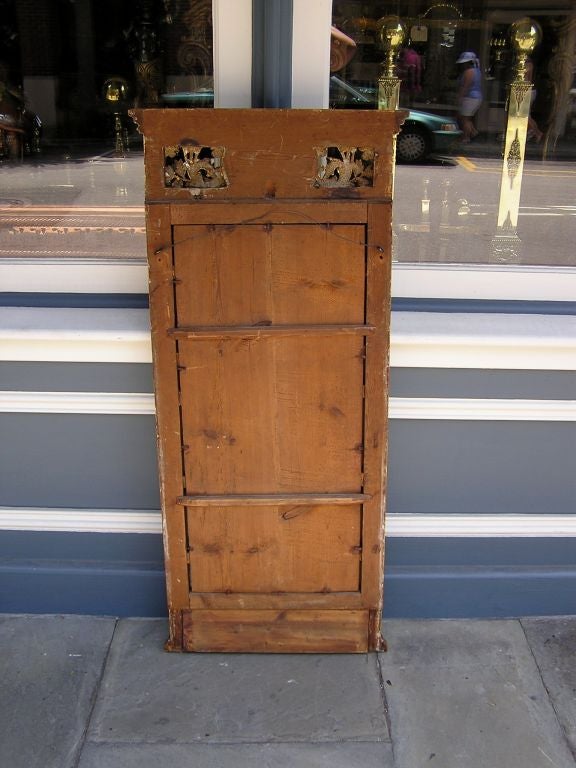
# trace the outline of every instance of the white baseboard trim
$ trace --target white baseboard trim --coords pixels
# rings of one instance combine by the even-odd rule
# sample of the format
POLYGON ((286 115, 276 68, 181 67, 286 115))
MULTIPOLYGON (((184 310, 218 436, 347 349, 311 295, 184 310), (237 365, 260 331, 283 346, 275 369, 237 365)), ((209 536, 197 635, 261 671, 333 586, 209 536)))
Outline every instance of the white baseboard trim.
MULTIPOLYGON (((392 367, 527 370, 576 370, 576 316, 566 316, 393 312, 392 319, 390 362, 392 367)), ((152 358, 148 311, 144 309, 95 309, 2 307, 0 311, 0 360, 36 362, 103 362, 150 363, 152 358)))
POLYGON ((515 538, 566 537, 576 537, 576 515, 571 514, 561 515, 496 515, 492 514, 450 515, 424 514, 425 515, 397 514, 392 513, 386 517, 386 536, 412 538, 416 537, 453 538, 490 538, 511 537, 515 538))
POLYGON ((75 392, 38 392, 16 391, 0 391, 0 412, 80 414, 107 415, 149 415, 155 413, 154 396, 148 393, 75 392))
POLYGON ((5 307, 0 309, 0 360, 23 362, 89 362, 148 363, 152 361, 149 315, 146 309, 107 309, 39 308, 5 307))
MULTIPOLYGON (((576 400, 536 400, 492 399, 392 397, 389 401, 389 418, 397 420, 526 421, 557 422, 576 422, 576 400)), ((151 415, 155 414, 154 395, 147 393, 71 392, 0 391, 0 412, 21 413, 151 415)))
POLYGON ((576 421, 576 400, 497 399, 439 398, 410 398, 392 397, 390 401, 389 415, 391 419, 485 421, 554 421, 567 422, 576 421))
POLYGON ((521 370, 576 370, 576 316, 538 315, 393 312, 392 317, 390 363, 392 367, 521 370))
POLYGON ((0 507, 0 530, 40 531, 49 532, 67 532, 157 534, 162 533, 162 523, 160 511, 152 510, 42 508, 0 507))
POLYGON ((499 300, 536 301, 573 301, 576 296, 576 268, 567 267, 473 264, 394 263, 392 271, 392 294, 394 298, 499 300))
MULTIPOLYGON (((556 515, 477 515, 397 514, 391 513, 386 516, 386 537, 402 538, 519 538, 576 537, 576 514, 556 515)), ((157 534, 162 532, 161 512, 154 510, 76 509, 0 507, 0 530, 18 530, 22 531, 157 534)))
MULTIPOLYGON (((573 301, 576 294, 576 268, 485 264, 480 265, 413 263, 395 263, 392 269, 392 297, 397 298, 426 299, 455 299, 522 301, 573 301)), ((145 294, 148 290, 148 269, 143 241, 141 257, 108 258, 89 256, 78 258, 73 256, 59 257, 44 257, 28 256, 0 259, 0 283, 4 291, 50 293, 124 293, 145 294)))
POLYGON ((61 259, 53 258, 0 258, 0 284, 4 292, 72 293, 109 294, 146 294, 148 290, 148 269, 145 257, 138 259, 100 259, 86 257, 61 259))

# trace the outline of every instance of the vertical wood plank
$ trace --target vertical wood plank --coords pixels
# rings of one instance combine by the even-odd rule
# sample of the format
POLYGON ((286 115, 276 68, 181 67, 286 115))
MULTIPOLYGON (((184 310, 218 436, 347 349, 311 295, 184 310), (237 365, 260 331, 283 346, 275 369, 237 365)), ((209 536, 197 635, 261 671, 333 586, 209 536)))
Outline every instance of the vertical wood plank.
POLYGON ((300 492, 321 493, 359 492, 362 484, 363 340, 360 336, 340 336, 327 339, 310 337, 264 338, 253 340, 235 339, 220 341, 198 340, 180 342, 180 364, 186 367, 181 373, 183 436, 187 448, 185 453, 186 485, 188 494, 228 494, 300 492))
POLYGON ((163 519, 163 534, 166 571, 168 605, 170 614, 170 634, 169 647, 180 648, 182 644, 180 610, 188 606, 189 596, 186 531, 184 510, 175 502, 184 490, 183 483, 178 374, 177 343, 166 335, 167 328, 173 327, 175 322, 174 292, 170 218, 169 205, 149 205, 146 210, 149 275, 150 311, 155 390, 160 489, 163 519))
POLYGON ((365 605, 371 610, 369 645, 375 651, 379 645, 383 582, 384 513, 386 480, 388 383, 390 315, 391 249, 391 205, 372 203, 368 207, 366 322, 376 326, 376 333, 366 338, 365 424, 364 491, 374 497, 364 504, 363 537, 362 590, 365 605))
POLYGON ((246 506, 191 508, 187 509, 188 529, 191 543, 190 560, 193 592, 240 593, 244 592, 258 594, 282 592, 307 593, 358 592, 360 577, 359 565, 360 559, 361 516, 359 505, 345 507, 323 506, 250 507, 246 506))
POLYGON ((357 225, 321 225, 308 223, 283 225, 203 226, 176 226, 175 231, 175 269, 177 282, 178 325, 237 325, 358 323, 363 321, 365 280, 364 248, 364 227, 357 225))

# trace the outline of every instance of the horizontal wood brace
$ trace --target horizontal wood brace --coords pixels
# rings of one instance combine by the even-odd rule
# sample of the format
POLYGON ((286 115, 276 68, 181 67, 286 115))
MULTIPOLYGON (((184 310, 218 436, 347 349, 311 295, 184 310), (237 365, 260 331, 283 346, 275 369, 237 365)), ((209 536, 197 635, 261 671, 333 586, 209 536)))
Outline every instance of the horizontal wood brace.
POLYGON ((374 333, 376 329, 375 325, 357 324, 334 324, 316 325, 294 324, 296 325, 236 326, 217 326, 213 327, 201 326, 186 326, 168 329, 167 333, 170 337, 178 339, 220 339, 240 337, 245 338, 257 338, 269 336, 320 335, 359 335, 364 336, 374 333))
POLYGON ((189 595, 189 609, 207 608, 224 610, 234 608, 257 609, 261 608, 276 609, 299 608, 305 609, 322 608, 341 610, 373 607, 366 600, 361 592, 292 592, 254 593, 238 592, 234 593, 198 592, 191 591, 189 595))
MULTIPOLYGON (((233 200, 229 198, 220 200, 182 200, 170 202, 171 224, 176 225, 211 225, 222 226, 244 224, 348 224, 366 224, 367 214, 367 200, 348 200, 344 201, 311 199, 303 202, 301 198, 296 200, 285 198, 279 200, 245 199, 233 200)), ((148 201, 148 203, 166 204, 166 200, 148 201)), ((381 202, 390 203, 389 198, 381 202)))
POLYGON ((291 493, 289 494, 250 494, 218 495, 185 495, 177 498, 177 503, 186 507, 225 506, 272 506, 303 505, 307 506, 334 505, 355 505, 364 503, 372 499, 372 495, 361 493, 334 494, 326 493, 291 493))

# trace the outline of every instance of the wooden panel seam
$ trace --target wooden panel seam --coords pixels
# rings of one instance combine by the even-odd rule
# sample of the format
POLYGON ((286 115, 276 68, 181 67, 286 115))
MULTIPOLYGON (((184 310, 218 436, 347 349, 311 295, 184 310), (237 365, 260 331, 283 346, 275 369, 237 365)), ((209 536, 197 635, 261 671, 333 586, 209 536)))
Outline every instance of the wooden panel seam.
POLYGON ((322 494, 294 493, 292 494, 249 494, 187 495, 178 497, 176 503, 185 506, 195 506, 199 507, 206 506, 269 506, 300 505, 356 505, 371 500, 372 495, 363 493, 337 494, 322 494))
POLYGON ((337 324, 323 325, 266 325, 258 326, 250 325, 228 326, 184 326, 167 329, 167 335, 173 338, 186 340, 200 339, 225 339, 229 337, 256 338, 269 336, 350 335, 370 335, 376 331, 376 327, 371 325, 337 324))

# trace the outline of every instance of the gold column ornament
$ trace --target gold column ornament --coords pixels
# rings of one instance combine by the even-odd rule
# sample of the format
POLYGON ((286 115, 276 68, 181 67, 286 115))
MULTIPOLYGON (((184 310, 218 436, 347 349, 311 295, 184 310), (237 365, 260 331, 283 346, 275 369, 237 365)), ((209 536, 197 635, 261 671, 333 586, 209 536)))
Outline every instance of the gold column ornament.
POLYGON ((379 34, 382 46, 386 53, 386 58, 383 64, 382 72, 378 81, 378 110, 397 110, 399 102, 400 79, 396 76, 394 71, 396 57, 405 38, 406 30, 399 18, 394 16, 389 16, 379 20, 380 33, 379 34))
POLYGON ((124 156, 128 149, 128 132, 125 123, 126 106, 128 101, 129 93, 129 86, 127 81, 121 77, 113 77, 106 80, 103 86, 103 95, 114 118, 115 146, 115 152, 117 156, 124 156))
POLYGON ((510 39, 516 55, 516 62, 514 79, 510 85, 503 165, 501 175, 497 230, 492 242, 492 261, 508 263, 519 261, 518 246, 521 241, 517 234, 518 217, 523 174, 525 150, 533 84, 526 80, 526 65, 529 55, 533 52, 541 38, 541 29, 537 22, 526 17, 513 23, 510 28, 510 39))

